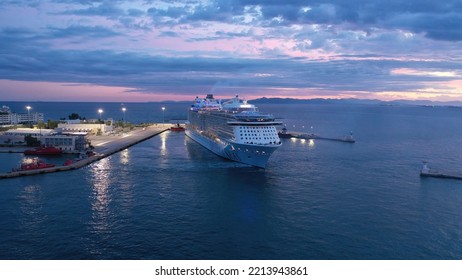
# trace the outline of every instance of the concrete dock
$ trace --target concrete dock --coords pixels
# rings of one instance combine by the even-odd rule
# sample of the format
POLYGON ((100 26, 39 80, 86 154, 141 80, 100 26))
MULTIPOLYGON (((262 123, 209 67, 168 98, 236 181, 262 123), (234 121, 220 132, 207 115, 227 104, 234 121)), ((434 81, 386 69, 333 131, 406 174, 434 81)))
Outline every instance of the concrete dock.
POLYGON ((22 153, 26 150, 31 148, 29 147, 0 147, 0 153, 22 153))
POLYGON ((462 174, 457 174, 442 172, 432 169, 427 166, 427 162, 424 162, 424 164, 421 170, 420 175, 422 177, 431 177, 436 178, 451 179, 462 180, 462 174))
POLYGON ((130 132, 117 135, 91 136, 89 139, 94 148, 93 151, 95 154, 86 158, 76 161, 68 166, 58 166, 47 168, 23 171, 17 171, 5 173, 0 173, 0 179, 50 173, 64 171, 74 170, 90 164, 101 159, 123 150, 131 146, 146 140, 170 129, 171 124, 158 124, 143 128, 137 128, 130 132))

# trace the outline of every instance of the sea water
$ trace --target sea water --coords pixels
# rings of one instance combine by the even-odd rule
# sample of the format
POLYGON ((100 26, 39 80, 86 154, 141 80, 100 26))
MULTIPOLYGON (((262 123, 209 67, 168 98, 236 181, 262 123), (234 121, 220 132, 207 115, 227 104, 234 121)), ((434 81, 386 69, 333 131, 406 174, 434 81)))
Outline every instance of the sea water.
MULTIPOLYGON (((76 171, 0 180, 0 259, 462 259, 462 181, 418 177, 423 160, 429 161, 429 167, 462 173, 462 109, 451 107, 388 106, 372 105, 261 105, 260 109, 282 119, 288 129, 332 137, 340 137, 352 133, 357 142, 353 144, 320 140, 282 139, 283 145, 273 153, 265 170, 229 161, 216 156, 181 133, 167 132, 76 171)), ((138 122, 186 119, 187 104, 128 103, 126 117, 138 122)), ((92 103, 39 103, 45 116, 63 117, 75 112, 90 118, 99 117, 93 111, 101 105, 92 103)), ((19 164, 23 156, 19 154, 0 154, 0 170, 4 172, 19 164)), ((120 118, 120 104, 104 103, 106 117, 120 118)), ((5 104, 20 108, 23 104, 5 104)))

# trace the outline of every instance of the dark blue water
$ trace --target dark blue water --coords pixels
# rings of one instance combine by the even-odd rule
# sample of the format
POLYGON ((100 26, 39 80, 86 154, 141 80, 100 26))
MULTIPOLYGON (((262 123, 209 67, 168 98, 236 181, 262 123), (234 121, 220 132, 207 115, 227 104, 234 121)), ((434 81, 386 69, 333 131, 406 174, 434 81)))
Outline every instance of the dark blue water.
MULTIPOLYGON (((288 140, 271 157, 266 171, 218 158, 180 133, 165 133, 77 171, 19 178, 0 181, 0 259, 462 259, 462 180, 422 179, 418 176, 422 160, 430 160, 430 167, 462 173, 462 110, 456 108, 316 105, 261 105, 261 109, 283 118, 288 128, 310 131, 327 136, 340 136, 353 131, 357 142, 353 144, 324 141, 305 142, 288 140)), ((19 162, 21 155, 0 153, 1 165, 19 162)), ((178 118, 185 118, 180 109, 178 118)))

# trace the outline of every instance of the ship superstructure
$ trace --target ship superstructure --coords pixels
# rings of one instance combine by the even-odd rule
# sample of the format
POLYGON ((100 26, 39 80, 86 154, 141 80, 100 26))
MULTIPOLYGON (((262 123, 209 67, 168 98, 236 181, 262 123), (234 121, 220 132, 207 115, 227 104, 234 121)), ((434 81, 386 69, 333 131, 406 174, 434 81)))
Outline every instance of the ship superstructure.
POLYGON ((186 135, 216 154, 228 159, 258 167, 265 168, 268 160, 270 156, 281 144, 275 125, 282 125, 281 121, 276 121, 272 115, 260 113, 255 105, 250 104, 246 101, 241 99, 237 96, 230 100, 222 102, 213 98, 213 95, 209 94, 206 98, 202 99, 197 97, 196 98, 188 113, 188 122, 186 125, 186 135))

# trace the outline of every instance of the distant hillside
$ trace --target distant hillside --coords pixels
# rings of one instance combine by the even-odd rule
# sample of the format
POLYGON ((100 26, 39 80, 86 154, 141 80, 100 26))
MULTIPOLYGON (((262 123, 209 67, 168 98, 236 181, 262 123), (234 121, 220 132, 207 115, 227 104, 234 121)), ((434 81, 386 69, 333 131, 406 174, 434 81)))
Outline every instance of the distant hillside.
POLYGON ((251 100, 252 103, 259 104, 352 104, 375 105, 399 105, 432 106, 462 106, 462 102, 460 101, 442 102, 426 100, 404 100, 384 101, 376 99, 357 99, 353 98, 343 99, 326 99, 322 98, 306 99, 282 98, 266 98, 262 98, 251 100))
POLYGON ((363 99, 352 99, 354 98, 346 99, 325 99, 321 98, 309 99, 305 99, 283 98, 264 98, 266 97, 252 100, 252 103, 265 104, 379 104, 383 102, 379 100, 363 99))
POLYGON ((455 106, 459 107, 462 106, 462 102, 460 101, 455 101, 443 102, 439 101, 421 100, 397 100, 390 102, 393 103, 399 104, 414 105, 435 106, 455 106))

